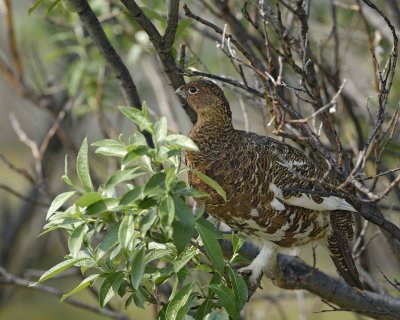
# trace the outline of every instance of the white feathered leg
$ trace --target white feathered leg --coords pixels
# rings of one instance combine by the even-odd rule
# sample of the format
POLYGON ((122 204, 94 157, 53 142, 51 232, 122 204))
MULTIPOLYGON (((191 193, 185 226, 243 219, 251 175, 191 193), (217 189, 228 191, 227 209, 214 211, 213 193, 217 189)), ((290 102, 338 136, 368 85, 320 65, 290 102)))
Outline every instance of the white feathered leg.
POLYGON ((261 247, 261 251, 253 261, 247 266, 239 269, 238 272, 245 275, 249 276, 249 281, 250 287, 253 291, 257 288, 262 277, 263 273, 269 278, 274 280, 278 273, 277 258, 278 250, 278 246, 272 243, 264 243, 261 247))

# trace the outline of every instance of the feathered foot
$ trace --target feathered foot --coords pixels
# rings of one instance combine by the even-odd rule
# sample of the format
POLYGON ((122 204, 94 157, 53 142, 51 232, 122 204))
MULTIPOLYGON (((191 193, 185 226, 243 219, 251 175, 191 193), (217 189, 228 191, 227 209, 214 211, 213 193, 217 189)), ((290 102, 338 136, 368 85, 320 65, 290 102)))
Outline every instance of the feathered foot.
POLYGON ((278 280, 279 276, 279 271, 277 263, 277 246, 272 244, 268 244, 263 246, 260 252, 254 260, 247 266, 239 269, 238 273, 247 278, 249 283, 249 299, 257 288, 261 287, 260 284, 263 274, 264 274, 269 278, 273 280, 278 280))

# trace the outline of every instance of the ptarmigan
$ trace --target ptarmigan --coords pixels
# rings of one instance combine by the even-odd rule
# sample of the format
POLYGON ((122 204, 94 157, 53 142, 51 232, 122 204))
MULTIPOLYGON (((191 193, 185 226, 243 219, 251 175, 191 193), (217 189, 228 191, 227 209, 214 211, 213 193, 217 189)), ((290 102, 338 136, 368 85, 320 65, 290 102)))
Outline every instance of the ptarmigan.
MULTIPOLYGON (((209 197, 200 198, 197 202, 204 203, 207 213, 223 221, 245 238, 258 246, 261 250, 259 254, 248 267, 242 268, 241 272, 250 274, 250 286, 256 287, 264 271, 269 278, 277 278, 277 254, 280 247, 288 248, 303 245, 317 240, 323 243, 329 248, 332 259, 339 272, 348 284, 354 287, 362 288, 349 246, 349 240, 353 238, 352 213, 355 209, 344 199, 334 196, 320 196, 312 193, 288 192, 286 189, 315 190, 316 186, 311 182, 309 178, 322 178, 327 171, 322 165, 307 157, 305 153, 291 146, 269 137, 234 129, 229 104, 222 90, 213 82, 201 79, 187 83, 177 90, 177 94, 182 95, 197 115, 197 121, 189 135, 199 148, 199 152, 186 152, 186 160, 189 167, 198 170, 218 182, 227 193, 227 202, 212 188, 193 173, 189 173, 189 183, 194 187, 209 194, 209 197)), ((329 182, 338 183, 331 173, 327 178, 329 182)))

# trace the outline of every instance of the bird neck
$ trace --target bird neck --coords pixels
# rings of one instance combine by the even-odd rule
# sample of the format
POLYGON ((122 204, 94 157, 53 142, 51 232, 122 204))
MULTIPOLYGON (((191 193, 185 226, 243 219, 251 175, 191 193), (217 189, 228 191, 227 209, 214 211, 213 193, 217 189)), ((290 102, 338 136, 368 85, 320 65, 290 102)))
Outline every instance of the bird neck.
POLYGON ((235 130, 233 127, 231 118, 225 114, 224 116, 215 114, 213 115, 209 115, 206 117, 199 116, 189 135, 194 142, 199 146, 200 150, 211 148, 215 145, 220 145, 228 142, 234 138, 235 134, 235 130))

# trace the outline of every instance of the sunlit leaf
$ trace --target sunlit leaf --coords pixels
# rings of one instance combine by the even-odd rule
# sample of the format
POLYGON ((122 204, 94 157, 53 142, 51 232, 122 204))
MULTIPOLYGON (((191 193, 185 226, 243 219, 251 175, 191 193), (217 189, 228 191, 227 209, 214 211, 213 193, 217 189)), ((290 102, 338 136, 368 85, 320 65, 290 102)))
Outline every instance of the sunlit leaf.
POLYGON ((117 271, 108 276, 103 282, 100 288, 99 297, 99 302, 101 307, 103 308, 118 291, 119 288, 123 281, 124 277, 124 273, 121 271, 117 271))
POLYGON ((81 224, 73 231, 68 240, 68 247, 71 255, 75 257, 76 254, 80 249, 82 245, 86 224, 81 224))
POLYGON ((185 306, 189 299, 191 293, 193 289, 193 283, 189 283, 178 291, 177 293, 168 304, 166 311, 166 314, 165 318, 167 319, 182 320, 185 314, 178 314, 180 310, 185 307, 185 306))
POLYGON ((135 220, 133 215, 129 214, 128 213, 122 220, 119 227, 118 234, 119 241, 122 247, 128 249, 129 249, 132 243, 134 232, 135 234, 135 225, 134 227, 135 220))
POLYGON ((64 301, 64 300, 70 296, 75 294, 81 291, 94 283, 99 276, 99 274, 94 274, 89 276, 83 280, 81 282, 79 285, 69 292, 63 295, 61 298, 60 302, 64 301))
POLYGON ((165 137, 164 142, 169 145, 175 145, 183 148, 187 150, 198 151, 199 151, 198 147, 197 146, 190 138, 183 135, 177 134, 172 134, 165 137))
POLYGON ((99 193, 95 192, 89 192, 84 194, 76 201, 76 203, 75 204, 80 207, 86 207, 98 201, 102 200, 102 196, 99 193))
POLYGON ((145 116, 141 110, 132 107, 128 107, 120 106, 122 107, 118 107, 123 114, 137 125, 139 126, 140 131, 146 130, 152 133, 152 124, 149 119, 145 116))
POLYGON ((48 210, 46 217, 47 221, 66 201, 74 195, 76 194, 76 191, 68 191, 70 192, 65 192, 58 195, 52 202, 48 210))
POLYGON ((57 275, 71 267, 76 264, 84 260, 86 260, 89 258, 75 258, 73 259, 69 259, 62 262, 54 266, 43 274, 39 279, 37 282, 31 284, 31 286, 35 285, 51 278, 57 275))
POLYGON ((143 276, 145 268, 145 249, 143 245, 139 250, 136 251, 132 258, 131 269, 131 275, 130 275, 133 288, 138 289, 139 286, 143 276))
POLYGON ((78 153, 76 164, 76 167, 77 173, 82 185, 85 189, 87 191, 93 191, 93 187, 90 175, 88 157, 88 147, 87 138, 85 138, 82 144, 78 153))

